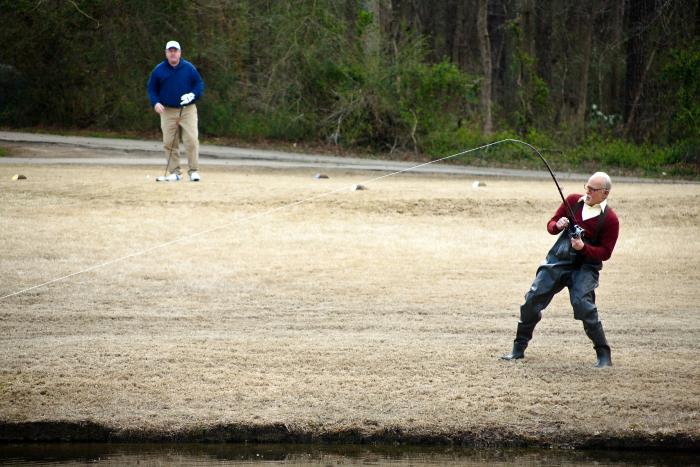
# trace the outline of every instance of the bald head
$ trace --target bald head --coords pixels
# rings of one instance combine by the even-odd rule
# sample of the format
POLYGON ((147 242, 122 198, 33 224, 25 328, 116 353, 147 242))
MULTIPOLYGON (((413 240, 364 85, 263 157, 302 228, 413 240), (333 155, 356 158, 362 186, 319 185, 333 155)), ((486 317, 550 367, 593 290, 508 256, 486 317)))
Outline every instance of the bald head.
POLYGON ((593 183, 597 186, 599 185, 609 192, 611 189, 612 184, 611 179, 607 173, 603 172, 596 172, 591 176, 589 180, 589 184, 593 183))

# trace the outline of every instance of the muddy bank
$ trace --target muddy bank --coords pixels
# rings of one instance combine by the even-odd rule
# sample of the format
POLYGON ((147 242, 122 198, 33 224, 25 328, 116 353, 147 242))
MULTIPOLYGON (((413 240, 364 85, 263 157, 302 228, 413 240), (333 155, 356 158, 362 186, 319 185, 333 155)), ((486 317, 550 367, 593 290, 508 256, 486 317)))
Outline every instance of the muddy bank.
POLYGON ((452 433, 434 433, 418 430, 406 430, 399 427, 382 427, 371 430, 350 427, 331 431, 315 431, 289 427, 283 424, 257 425, 232 424, 185 428, 171 431, 160 429, 121 429, 102 425, 87 421, 79 422, 20 422, 16 423, 0 422, 0 443, 32 442, 105 442, 132 443, 172 442, 185 443, 243 443, 342 444, 356 445, 369 444, 388 445, 457 446, 471 448, 554 448, 573 449, 650 450, 700 452, 700 443, 697 437, 687 433, 646 433, 638 432, 616 433, 537 432, 525 434, 513 432, 507 428, 488 428, 452 433))

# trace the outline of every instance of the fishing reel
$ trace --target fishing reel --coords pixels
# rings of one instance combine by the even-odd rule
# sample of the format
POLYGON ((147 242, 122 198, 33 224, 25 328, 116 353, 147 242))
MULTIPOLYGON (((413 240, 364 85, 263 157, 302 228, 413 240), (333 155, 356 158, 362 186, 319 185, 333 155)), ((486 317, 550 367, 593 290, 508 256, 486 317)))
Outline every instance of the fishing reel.
POLYGON ((569 227, 569 234, 570 238, 574 239, 581 238, 582 234, 584 233, 584 229, 578 225, 576 224, 571 224, 569 227))

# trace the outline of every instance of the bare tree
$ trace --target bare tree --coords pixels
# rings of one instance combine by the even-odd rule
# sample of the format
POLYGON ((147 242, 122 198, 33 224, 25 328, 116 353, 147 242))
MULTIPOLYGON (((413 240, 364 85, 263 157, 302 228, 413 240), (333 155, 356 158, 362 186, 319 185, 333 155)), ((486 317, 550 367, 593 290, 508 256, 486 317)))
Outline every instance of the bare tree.
POLYGON ((492 62, 490 40, 488 30, 488 0, 479 0, 478 5, 478 9, 477 26, 484 78, 481 88, 480 97, 481 108, 483 113, 483 134, 490 135, 493 131, 492 106, 492 62))
POLYGON ((367 9, 372 15, 373 19, 373 23, 366 34, 365 43, 366 52, 371 56, 375 56, 379 54, 381 43, 381 15, 382 5, 381 7, 382 0, 369 0, 367 3, 367 9))
POLYGON ((552 34, 553 8, 551 0, 541 0, 536 3, 535 18, 536 23, 535 40, 535 47, 537 51, 537 73, 546 83, 550 84, 552 79, 552 72, 551 68, 552 60, 552 34))
POLYGON ((580 28, 579 34, 581 47, 581 59, 580 72, 578 76, 578 90, 577 107, 575 117, 575 127, 580 131, 584 128, 588 99, 588 88, 591 57, 593 24, 594 20, 593 16, 595 9, 593 0, 580 4, 578 12, 579 19, 578 23, 580 28))
POLYGON ((505 108, 509 107, 509 102, 512 101, 513 90, 514 86, 508 84, 508 71, 512 57, 510 56, 512 47, 508 38, 506 31, 508 22, 510 18, 508 4, 510 0, 490 0, 488 3, 488 29, 491 48, 492 62, 492 100, 500 104, 505 108))
MULTIPOLYGON (((623 74, 622 61, 615 59, 616 55, 613 53, 609 59, 611 68, 609 80, 610 98, 610 102, 607 106, 603 107, 603 111, 610 114, 614 108, 620 108, 623 92, 623 84, 622 76, 623 74)), ((612 0, 612 23, 611 27, 612 37, 612 48, 619 50, 623 42, 624 18, 625 4, 626 0, 612 0)))
POLYGON ((649 31, 650 21, 655 11, 655 0, 635 0, 627 3, 626 22, 626 28, 628 32, 625 85, 625 99, 624 112, 625 128, 624 132, 625 136, 631 135, 637 137, 634 127, 637 110, 641 96, 646 75, 645 71, 649 69, 653 60, 654 54, 647 51, 647 38, 649 31))

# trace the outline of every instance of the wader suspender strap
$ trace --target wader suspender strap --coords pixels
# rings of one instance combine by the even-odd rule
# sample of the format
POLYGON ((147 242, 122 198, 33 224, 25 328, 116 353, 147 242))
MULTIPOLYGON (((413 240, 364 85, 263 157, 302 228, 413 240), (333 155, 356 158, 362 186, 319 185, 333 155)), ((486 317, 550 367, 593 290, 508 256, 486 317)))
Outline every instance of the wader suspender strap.
POLYGON ((607 205, 606 208, 602 210, 602 211, 599 217, 594 236, 597 245, 598 243, 599 245, 599 236, 601 231, 608 212, 607 205))
MULTIPOLYGON (((608 212, 607 207, 600 213, 599 217, 593 237, 591 240, 592 244, 598 246, 598 239, 608 212)), ((577 204, 577 215, 581 215, 583 208, 584 201, 579 201, 577 204)))

